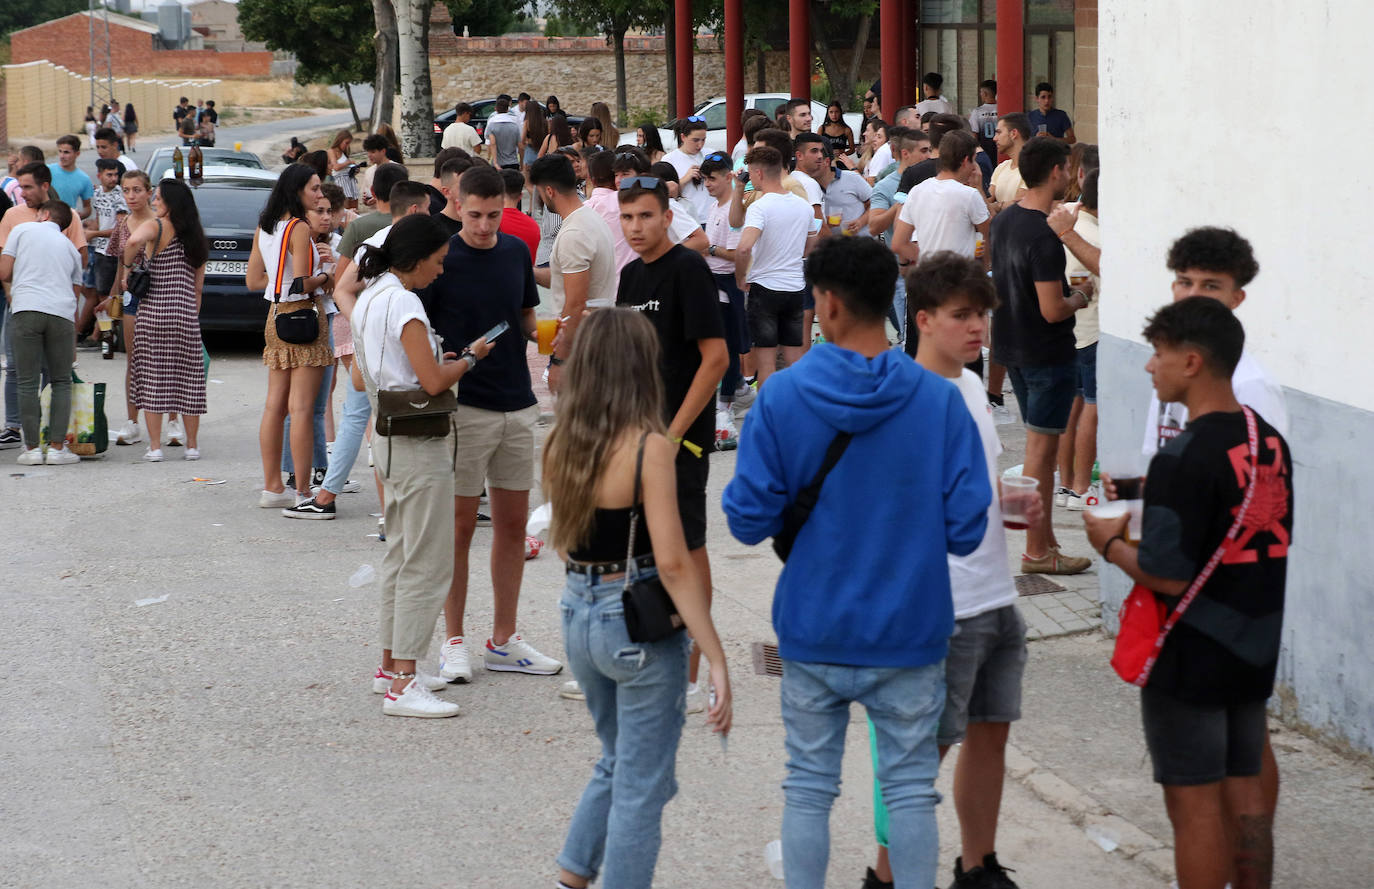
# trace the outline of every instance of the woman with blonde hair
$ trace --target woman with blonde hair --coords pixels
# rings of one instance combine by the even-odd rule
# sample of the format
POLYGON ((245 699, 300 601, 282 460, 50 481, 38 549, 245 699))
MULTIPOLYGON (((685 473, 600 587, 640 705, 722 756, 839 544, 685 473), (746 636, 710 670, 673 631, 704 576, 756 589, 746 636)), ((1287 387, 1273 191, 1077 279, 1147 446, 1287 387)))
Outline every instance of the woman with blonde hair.
POLYGON ((358 191, 355 178, 356 173, 349 155, 353 138, 351 131, 347 129, 341 129, 336 134, 327 150, 328 170, 333 181, 345 194, 346 206, 350 209, 356 208, 358 201, 358 191))
POLYGON ((628 583, 661 583, 687 630, 708 658, 713 699, 706 721, 724 736, 731 728, 733 702, 723 650, 710 616, 706 583, 689 556, 678 510, 674 464, 677 447, 665 437, 659 340, 651 323, 633 309, 599 308, 584 319, 565 369, 556 420, 544 446, 542 485, 553 507, 552 544, 566 560, 567 579, 560 606, 567 659, 582 690, 603 750, 574 814, 558 861, 560 886, 582 889, 600 874, 605 889, 649 889, 661 840, 661 811, 676 792, 675 758, 684 722, 689 638, 679 630, 658 641, 636 642, 630 638, 621 597, 628 583))
POLYGON ((619 144, 620 133, 614 122, 609 106, 603 102, 594 102, 591 109, 591 114, 599 120, 602 126, 602 135, 600 144, 612 149, 619 144))

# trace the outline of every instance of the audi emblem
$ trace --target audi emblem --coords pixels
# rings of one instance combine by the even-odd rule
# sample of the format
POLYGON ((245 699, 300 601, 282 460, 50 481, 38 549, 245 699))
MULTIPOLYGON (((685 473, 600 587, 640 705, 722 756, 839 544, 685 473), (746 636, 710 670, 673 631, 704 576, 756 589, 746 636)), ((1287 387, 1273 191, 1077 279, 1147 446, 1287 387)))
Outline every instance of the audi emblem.
POLYGON ((232 250, 237 249, 238 246, 237 241, 231 240, 217 240, 213 242, 213 249, 222 250, 232 250))

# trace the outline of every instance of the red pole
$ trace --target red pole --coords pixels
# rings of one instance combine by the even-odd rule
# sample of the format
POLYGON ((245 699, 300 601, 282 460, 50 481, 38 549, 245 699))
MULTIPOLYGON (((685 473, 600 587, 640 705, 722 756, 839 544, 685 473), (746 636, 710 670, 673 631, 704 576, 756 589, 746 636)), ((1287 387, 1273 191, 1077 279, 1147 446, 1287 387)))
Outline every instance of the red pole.
POLYGON ((912 103, 917 81, 915 74, 916 50, 915 0, 901 0, 901 91, 898 107, 912 103))
POLYGON ((690 115, 695 107, 694 96, 694 54, 695 32, 693 25, 691 0, 674 0, 675 6, 675 59, 678 115, 682 118, 690 115))
POLYGON ((996 17, 998 102, 998 115, 1024 110, 1024 57, 1023 0, 997 0, 996 17))
POLYGON ((727 129, 726 151, 732 150, 742 136, 741 116, 744 109, 744 29, 742 6, 743 0, 724 0, 724 39, 727 129))
POLYGON ((811 35, 808 0, 790 0, 789 9, 789 78, 790 94, 792 98, 810 98, 812 66, 811 35))
POLYGON ((902 0, 880 0, 880 48, 882 84, 881 100, 882 118, 890 123, 893 119, 896 111, 902 104, 903 72, 901 20, 902 0))

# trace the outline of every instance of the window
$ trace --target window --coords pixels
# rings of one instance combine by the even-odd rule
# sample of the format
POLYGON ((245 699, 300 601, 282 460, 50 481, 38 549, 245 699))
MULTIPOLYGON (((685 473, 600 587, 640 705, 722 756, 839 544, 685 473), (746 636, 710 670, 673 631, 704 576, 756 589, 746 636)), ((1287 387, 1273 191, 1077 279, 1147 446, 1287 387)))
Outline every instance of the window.
POLYGON ((755 100, 753 107, 766 113, 770 120, 775 119, 776 113, 778 108, 786 103, 787 99, 783 98, 769 97, 760 97, 755 100))
POLYGON ((705 109, 697 111, 695 115, 705 117, 707 130, 722 130, 727 128, 727 104, 724 100, 707 105, 705 109))

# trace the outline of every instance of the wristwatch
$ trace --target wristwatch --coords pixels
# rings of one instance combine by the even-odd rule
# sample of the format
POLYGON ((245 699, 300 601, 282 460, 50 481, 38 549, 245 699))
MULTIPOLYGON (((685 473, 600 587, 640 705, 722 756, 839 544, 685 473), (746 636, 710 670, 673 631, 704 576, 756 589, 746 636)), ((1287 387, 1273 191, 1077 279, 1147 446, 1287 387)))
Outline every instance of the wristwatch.
POLYGON ((708 255, 715 256, 716 249, 716 245, 710 245, 708 248, 708 255))

